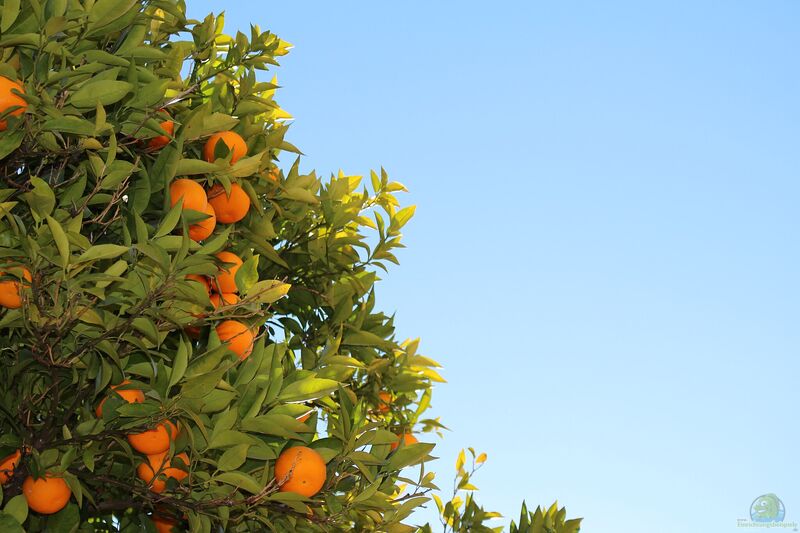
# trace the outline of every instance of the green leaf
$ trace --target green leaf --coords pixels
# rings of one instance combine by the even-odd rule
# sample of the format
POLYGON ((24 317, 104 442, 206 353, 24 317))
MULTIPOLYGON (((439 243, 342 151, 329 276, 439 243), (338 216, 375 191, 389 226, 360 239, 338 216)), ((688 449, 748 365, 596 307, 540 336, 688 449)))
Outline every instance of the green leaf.
POLYGON ((37 216, 39 220, 43 219, 52 212, 56 202, 54 193, 48 184, 40 178, 36 177, 30 177, 30 183, 32 186, 32 190, 23 194, 22 196, 30 206, 33 213, 37 216))
POLYGON ((311 204, 318 204, 319 202, 316 196, 310 191, 306 189, 298 187, 290 187, 282 190, 282 196, 289 199, 303 202, 311 204))
POLYGON ((115 258, 127 252, 129 248, 125 246, 112 244, 99 244, 91 247, 79 256, 76 263, 80 263, 98 260, 115 258))
POLYGON ((222 482, 244 490, 253 494, 259 493, 263 488, 263 486, 251 476, 248 475, 241 472, 225 472, 214 477, 213 480, 222 482))
POLYGON ((28 507, 26 499, 23 495, 18 495, 10 499, 3 510, 3 512, 15 518, 18 523, 23 525, 28 515, 28 507))
POLYGON ((287 385, 279 394, 278 399, 285 402, 293 402, 306 401, 324 397, 329 395, 338 388, 339 382, 330 379, 314 378, 313 377, 300 380, 287 385))
POLYGON ((56 514, 50 516, 47 520, 47 525, 45 530, 49 533, 71 533, 76 530, 80 522, 80 516, 78 506, 73 503, 70 503, 56 514))
POLYGON ((7 514, 4 512, 0 512, 0 530, 4 533, 25 533, 25 530, 15 518, 9 514, 7 514))
POLYGON ((174 359, 172 365, 169 382, 169 387, 171 387, 179 382, 186 370, 188 363, 189 349, 182 337, 179 341, 179 345, 174 359))
POLYGON ((16 20, 20 12, 20 0, 5 0, 0 15, 0 32, 6 32, 16 20))
POLYGON ((426 443, 415 443, 396 449, 393 453, 386 468, 387 471, 394 471, 399 470, 407 466, 418 463, 428 456, 435 446, 434 444, 426 443))
POLYGON ((118 102, 133 90, 133 85, 129 82, 114 80, 99 80, 88 82, 75 92, 69 100, 69 103, 78 108, 95 108, 98 102, 104 106, 107 106, 118 102))
POLYGON ((246 298, 250 301, 263 304, 271 304, 287 294, 292 285, 276 280, 262 280, 251 286, 246 292, 246 298))
POLYGON ((154 238, 158 238, 166 235, 173 231, 180 219, 180 217, 183 211, 182 204, 183 198, 181 201, 177 202, 167 213, 153 237, 154 238))
POLYGON ((258 279, 258 256, 254 256, 244 261, 244 262, 237 271, 235 275, 235 281, 238 288, 241 293, 247 293, 250 288, 255 284, 258 279))
POLYGON ((61 261, 60 267, 65 268, 69 263, 70 254, 69 247, 69 242, 65 232, 59 223, 55 219, 48 215, 46 218, 58 250, 61 261))
POLYGON ((193 159, 182 159, 177 163, 176 175, 187 175, 208 174, 213 173, 219 170, 218 166, 212 163, 209 163, 203 160, 193 159))
POLYGON ((42 126, 43 130, 79 135, 90 136, 94 134, 95 128, 95 124, 82 118, 71 116, 53 119, 45 121, 42 126))
POLYGON ((237 469, 245 462, 250 444, 240 444, 232 447, 225 451, 218 461, 216 466, 223 471, 229 471, 237 469))

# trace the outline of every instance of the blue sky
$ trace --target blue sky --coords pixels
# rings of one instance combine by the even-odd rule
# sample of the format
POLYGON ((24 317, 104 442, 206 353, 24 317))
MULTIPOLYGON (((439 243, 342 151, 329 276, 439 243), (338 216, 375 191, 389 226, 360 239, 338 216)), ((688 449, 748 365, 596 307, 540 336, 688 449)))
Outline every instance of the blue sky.
MULTIPOLYGON (((584 531, 618 533, 732 533, 756 496, 773 491, 785 502, 787 520, 800 521, 797 411, 800 332, 800 254, 798 250, 800 179, 800 71, 798 67, 800 4, 794 1, 554 2, 270 2, 242 0, 226 6, 228 31, 256 22, 296 45, 279 70, 280 103, 297 118, 290 139, 307 153, 306 168, 364 174, 383 165, 393 178, 407 184, 418 214, 407 227, 400 265, 378 287, 385 310, 396 311, 400 337, 422 337, 422 351, 443 363, 447 382, 434 392, 434 410, 452 430, 438 447, 440 482, 448 486, 457 449, 470 445, 489 453, 489 461, 476 480, 484 506, 515 519, 521 502, 548 504, 556 498, 575 516, 585 516, 584 531)), ((198 17, 219 7, 219 2, 190 0, 190 13, 198 17)))

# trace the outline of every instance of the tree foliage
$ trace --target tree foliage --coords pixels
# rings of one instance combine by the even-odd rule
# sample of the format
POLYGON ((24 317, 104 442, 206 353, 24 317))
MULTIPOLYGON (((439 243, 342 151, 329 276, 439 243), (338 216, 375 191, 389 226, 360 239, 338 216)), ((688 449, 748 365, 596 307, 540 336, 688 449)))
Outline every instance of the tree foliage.
POLYGON ((188 20, 183 0, 2 0, 0 11, 0 77, 19 85, 25 105, 0 109, 7 126, 0 134, 0 297, 21 298, 20 306, 7 305, 0 315, 0 454, 0 473, 7 478, 0 491, 0 531, 156 531, 156 519, 176 528, 194 531, 415 531, 404 523, 435 486, 425 467, 434 445, 422 442, 397 445, 399 434, 434 432, 442 427, 436 419, 424 419, 439 364, 418 352, 418 340, 396 340, 392 318, 376 308, 375 284, 401 247, 401 231, 415 210, 401 205, 396 195, 406 189, 381 170, 364 178, 340 173, 325 180, 300 169, 299 150, 285 139, 290 115, 276 103, 277 79, 266 82, 256 73, 273 69, 291 45, 254 25, 248 34, 223 34, 223 16, 188 20), (209 215, 186 206, 189 197, 172 198, 173 183, 184 179, 229 193, 239 186, 250 204, 245 217, 231 224, 217 223, 210 235, 196 240, 189 236, 209 215), (274 476, 275 461, 285 449, 301 445, 314 449, 326 463, 322 490, 309 497, 283 489, 286 480, 274 476), (53 515, 34 511, 25 480, 63 478, 71 493, 68 504, 53 515), (231 264, 216 257, 227 250, 243 260, 234 277, 239 301, 215 307, 202 280, 216 284, 231 264), (137 451, 128 437, 147 431, 167 431, 169 448, 157 464, 137 451), (244 324, 255 340, 237 355, 219 327, 225 320, 244 324), (209 136, 232 130, 246 142, 246 155, 233 154, 224 141, 206 148, 209 136), (136 472, 145 464, 161 475, 162 490, 136 472), (402 469, 420 464, 418 477, 405 478, 402 469))

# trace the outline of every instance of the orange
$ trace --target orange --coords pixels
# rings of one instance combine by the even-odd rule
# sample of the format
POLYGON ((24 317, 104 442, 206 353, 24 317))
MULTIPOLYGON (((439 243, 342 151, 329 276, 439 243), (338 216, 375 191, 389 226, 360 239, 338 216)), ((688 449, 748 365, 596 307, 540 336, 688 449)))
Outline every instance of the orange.
POLYGON ((170 142, 171 138, 174 134, 175 125, 172 120, 168 120, 160 122, 160 127, 170 135, 162 135, 151 138, 148 144, 149 149, 154 150, 160 149, 167 145, 170 142))
POLYGON ((149 485, 152 492, 159 493, 163 492, 166 488, 167 478, 173 478, 180 482, 188 476, 188 471, 184 469, 189 467, 189 456, 185 453, 180 453, 173 458, 178 458, 183 462, 181 467, 171 465, 172 459, 166 457, 166 451, 162 453, 147 455, 147 461, 138 465, 137 470, 137 476, 143 481, 149 485))
POLYGON ((0 485, 5 484, 13 474, 15 468, 18 464, 21 457, 21 451, 18 450, 13 453, 0 460, 0 485))
POLYGON ((402 439, 404 446, 408 446, 419 442, 417 438, 410 432, 405 432, 402 436, 398 436, 398 441, 391 444, 391 450, 394 450, 398 448, 402 439))
MULTIPOLYGON (((115 390, 119 387, 129 384, 130 380, 125 380, 120 383, 111 387, 112 393, 123 398, 128 403, 143 403, 145 398, 144 393, 139 389, 115 390)), ((95 410, 96 415, 98 418, 102 417, 102 408, 107 398, 103 398, 95 410)))
POLYGON ((216 183, 207 193, 209 203, 213 206, 219 221, 226 224, 238 222, 244 218, 250 209, 251 201, 249 197, 239 184, 231 184, 230 192, 228 195, 222 185, 216 183))
POLYGON ((228 349, 237 355, 240 360, 244 360, 252 353, 254 341, 254 335, 251 329, 243 323, 233 320, 225 320, 216 326, 216 331, 219 338, 222 343, 227 345, 228 349))
POLYGON ((326 465, 320 454, 313 449, 303 446, 298 446, 284 450, 278 458, 275 464, 275 478, 279 485, 281 492, 293 492, 306 497, 312 497, 320 491, 326 480, 326 465))
POLYGON ((268 171, 267 176, 268 178, 277 183, 279 182, 280 171, 277 167, 273 167, 268 171))
POLYGON ((298 421, 302 423, 306 422, 311 416, 314 411, 313 409, 298 417, 297 418, 298 421))
POLYGON ((174 180, 169 186, 170 200, 170 205, 174 207, 183 197, 183 210, 189 209, 201 212, 205 212, 208 203, 205 191, 200 184, 190 179, 184 178, 174 180))
POLYGON ((165 452, 169 449, 171 443, 177 436, 178 430, 174 423, 168 420, 151 429, 140 433, 129 434, 127 438, 130 444, 133 448, 141 453, 148 455, 157 454, 165 452))
POLYGON ((235 293, 223 293, 221 294, 215 293, 210 296, 211 302, 215 310, 222 306, 230 306, 238 304, 240 300, 239 296, 235 293))
POLYGON ((211 162, 215 162, 215 151, 218 140, 222 140, 229 150, 231 154, 231 164, 236 163, 239 159, 247 154, 247 146, 243 138, 238 134, 232 131, 223 131, 211 135, 207 141, 203 149, 203 154, 206 161, 211 162))
POLYGON ((201 284, 206 291, 206 292, 210 294, 211 289, 209 281, 207 277, 202 275, 196 274, 189 274, 185 276, 185 279, 189 281, 193 281, 201 284))
POLYGON ((197 241, 202 241, 209 237, 213 232, 215 228, 217 220, 215 210, 215 209, 210 201, 202 212, 208 215, 208 218, 189 226, 189 235, 192 240, 197 241))
POLYGON ((392 398, 391 393, 385 391, 381 391, 378 395, 379 399, 377 410, 380 413, 388 413, 390 409, 390 405, 392 398))
POLYGON ((179 525, 177 521, 164 517, 154 515, 152 518, 153 523, 155 526, 157 533, 171 533, 174 531, 179 531, 179 525))
POLYGON ((0 281, 0 306, 12 309, 20 308, 22 304, 22 286, 29 286, 32 279, 30 272, 26 267, 11 267, 6 271, 0 271, 0 276, 11 277, 15 277, 23 281, 18 281, 13 279, 9 279, 0 281))
POLYGON ((235 274, 243 262, 238 256, 230 252, 222 251, 215 256, 224 263, 229 263, 231 264, 221 266, 217 274, 216 279, 213 285, 215 290, 220 293, 238 293, 238 288, 235 281, 235 274))
POLYGON ((27 502, 30 509, 42 514, 52 514, 57 512, 64 508, 69 500, 71 495, 71 491, 64 479, 46 474, 46 477, 35 479, 31 476, 27 477, 23 483, 23 494, 27 502))
MULTIPOLYGON (((19 116, 23 114, 27 108, 27 103, 23 98, 18 95, 13 93, 13 89, 25 95, 24 89, 20 83, 11 80, 5 77, 0 76, 0 113, 4 112, 10 108, 16 106, 21 106, 10 113, 11 116, 19 116)), ((0 120, 0 131, 6 130, 8 125, 6 120, 0 120)))

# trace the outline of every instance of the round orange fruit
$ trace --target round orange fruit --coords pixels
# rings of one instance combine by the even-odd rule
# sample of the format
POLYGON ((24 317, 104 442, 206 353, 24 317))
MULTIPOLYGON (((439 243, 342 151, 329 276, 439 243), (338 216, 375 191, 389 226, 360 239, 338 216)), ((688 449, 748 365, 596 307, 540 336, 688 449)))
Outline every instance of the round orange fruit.
POLYGON ((218 221, 227 224, 238 222, 246 216, 251 206, 251 200, 247 194, 240 185, 233 183, 230 188, 230 193, 227 193, 221 184, 216 184, 208 191, 207 195, 209 203, 214 207, 218 221))
POLYGON ((408 446, 419 442, 417 438, 410 432, 406 432, 401 437, 399 434, 397 441, 390 445, 391 450, 396 450, 399 446, 402 439, 404 446, 408 446))
POLYGON ((9 267, 4 271, 0 271, 0 276, 18 279, 8 279, 0 281, 0 306, 11 309, 16 309, 21 307, 22 303, 22 288, 29 286, 32 279, 30 272, 27 268, 21 266, 17 267, 9 267))
POLYGON ((254 341, 254 335, 251 329, 243 323, 233 320, 226 320, 218 324, 215 329, 220 340, 223 344, 227 344, 228 349, 237 355, 240 360, 244 360, 252 353, 254 341))
POLYGON ((211 302, 215 310, 222 306, 230 306, 238 304, 240 300, 239 296, 235 293, 215 293, 210 296, 211 302))
POLYGON ((243 263, 241 259, 231 252, 223 251, 215 255, 224 264, 220 268, 213 283, 215 291, 221 293, 238 293, 238 288, 235 281, 235 274, 243 263))
POLYGON ((168 144, 174 134, 175 124, 172 120, 167 120, 160 123, 161 128, 169 134, 167 135, 161 135, 151 138, 148 144, 149 149, 153 150, 157 150, 162 148, 168 144))
POLYGON ((236 163, 239 159, 247 154, 247 146, 243 138, 238 134, 232 131, 224 131, 213 134, 209 137, 203 149, 203 156, 207 162, 215 162, 215 151, 218 141, 222 140, 229 150, 231 155, 231 164, 236 163))
POLYGON ((157 516, 153 516, 152 521, 156 529, 157 533, 172 533, 179 530, 179 525, 177 521, 166 517, 157 516))
POLYGON ((210 201, 202 212, 210 216, 205 219, 189 226, 189 237, 196 242, 204 240, 212 234, 215 228, 217 220, 215 209, 210 201))
POLYGON ((176 455, 171 459, 166 457, 166 451, 162 453, 147 455, 147 460, 139 464, 137 468, 137 476, 143 481, 149 485, 152 492, 159 493, 163 492, 166 488, 167 478, 173 478, 180 482, 188 476, 189 456, 184 452, 176 455), (175 458, 179 458, 182 462, 180 467, 171 465, 175 458))
POLYGON ((5 484, 10 479, 13 474, 14 470, 18 464, 21 457, 21 451, 18 450, 0 460, 0 485, 5 484))
POLYGON ((182 207, 184 210, 189 209, 201 212, 205 212, 208 202, 205 190, 199 183, 190 179, 184 178, 173 180, 169 188, 171 207, 176 205, 183 198, 183 203, 182 207))
POLYGON ((23 483, 23 494, 28 504, 29 508, 41 514, 52 514, 57 512, 64 508, 70 499, 71 491, 63 478, 50 476, 52 475, 46 473, 46 477, 35 479, 30 475, 23 483))
POLYGON ((293 492, 306 497, 312 497, 321 490, 326 480, 326 465, 321 455, 313 449, 303 446, 298 446, 284 450, 278 458, 275 464, 275 478, 279 485, 281 492, 293 492))
MULTIPOLYGON (((15 106, 21 106, 10 113, 10 116, 19 116, 23 114, 27 108, 28 104, 24 99, 11 91, 17 91, 22 94, 25 94, 24 88, 20 83, 0 75, 0 114, 15 106)), ((6 130, 8 126, 7 120, 0 120, 0 131, 6 130)))
POLYGON ((392 396, 390 392, 382 391, 378 393, 379 400, 377 408, 378 412, 384 414, 389 412, 390 408, 390 404, 392 400, 392 396))
MULTIPOLYGON (((136 389, 129 389, 117 390, 118 388, 129 384, 130 380, 125 380, 120 383, 111 387, 112 393, 122 398, 128 403, 143 403, 145 399, 144 393, 140 390, 136 389)), ((95 413, 98 418, 102 417, 103 410, 102 409, 107 398, 103 398, 96 408, 95 413)))
POLYGON ((177 437, 178 430, 175 424, 168 420, 158 424, 155 428, 139 433, 129 434, 127 438, 131 446, 137 451, 146 455, 159 454, 168 450, 172 441, 177 437))

